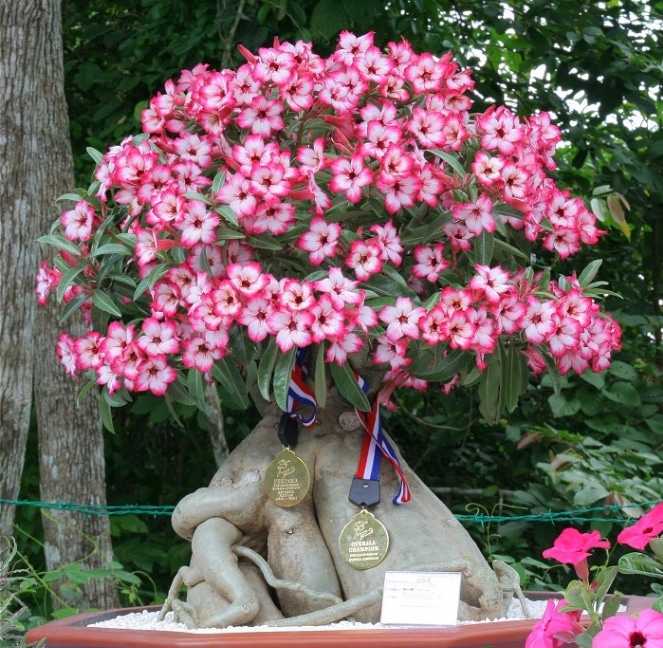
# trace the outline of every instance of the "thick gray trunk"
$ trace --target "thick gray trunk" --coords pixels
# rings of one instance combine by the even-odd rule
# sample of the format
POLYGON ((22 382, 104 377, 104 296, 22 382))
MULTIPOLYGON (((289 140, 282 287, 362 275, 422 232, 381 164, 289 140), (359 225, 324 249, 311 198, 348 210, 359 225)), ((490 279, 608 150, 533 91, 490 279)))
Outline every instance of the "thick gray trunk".
MULTIPOLYGON (((0 283, 0 344, 3 351, 0 355, 0 469, 3 475, 0 485, 2 497, 15 497, 18 492, 34 377, 35 398, 39 435, 42 500, 78 501, 91 504, 105 504, 105 474, 102 438, 96 404, 92 397, 78 410, 74 401, 80 385, 65 376, 54 355, 54 342, 59 328, 55 309, 42 310, 35 316, 34 278, 40 256, 35 239, 47 231, 60 212, 54 199, 74 185, 66 101, 64 95, 60 0, 0 0, 0 103, 5 108, 0 116, 0 202, 4 221, 0 233, 0 261, 3 279, 0 283)), ((45 511, 44 528, 47 567, 51 569, 75 560, 94 566, 106 564, 112 556, 108 518, 86 517, 73 513, 45 511)), ((81 606, 104 606, 118 603, 110 582, 98 581, 86 587, 80 600, 71 602, 81 606)), ((2 519, 2 530, 10 533, 14 513, 6 511, 2 519)))
MULTIPOLYGON (((34 241, 41 225, 39 216, 45 205, 50 204, 55 188, 48 178, 50 171, 42 156, 42 140, 52 126, 44 89, 51 81, 42 60, 46 54, 44 48, 49 34, 40 32, 39 26, 48 12, 44 2, 0 0, 0 104, 3 108, 0 114, 0 212, 3 216, 0 233, 0 361, 0 498, 14 500, 18 496, 30 415, 33 370, 35 302, 34 295, 34 277, 37 264, 37 251, 34 241)), ((13 527, 14 507, 0 504, 0 533, 10 535, 13 527)))

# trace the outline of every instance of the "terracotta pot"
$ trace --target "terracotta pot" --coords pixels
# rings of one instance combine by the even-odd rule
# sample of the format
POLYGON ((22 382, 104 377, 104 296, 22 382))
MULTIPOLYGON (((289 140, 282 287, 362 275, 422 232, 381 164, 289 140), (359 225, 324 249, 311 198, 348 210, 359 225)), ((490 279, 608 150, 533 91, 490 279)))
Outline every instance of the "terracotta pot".
MULTIPOLYGON (((504 621, 461 625, 452 627, 426 627, 325 630, 314 631, 292 630, 227 633, 197 633, 101 628, 89 627, 90 624, 113 618, 123 613, 136 612, 146 608, 127 609, 83 614, 47 623, 28 632, 26 639, 30 643, 46 638, 46 648, 154 648, 162 645, 177 648, 209 648, 221 646, 225 648, 307 648, 313 644, 318 648, 344 648, 349 645, 360 645, 364 648, 487 648, 523 648, 524 642, 537 620, 504 621)), ((622 603, 628 607, 627 613, 635 613, 651 606, 654 599, 646 597, 624 597, 622 603)), ((551 593, 526 593, 528 599, 549 598, 551 593)), ((566 644, 566 648, 573 648, 574 644, 566 644)))

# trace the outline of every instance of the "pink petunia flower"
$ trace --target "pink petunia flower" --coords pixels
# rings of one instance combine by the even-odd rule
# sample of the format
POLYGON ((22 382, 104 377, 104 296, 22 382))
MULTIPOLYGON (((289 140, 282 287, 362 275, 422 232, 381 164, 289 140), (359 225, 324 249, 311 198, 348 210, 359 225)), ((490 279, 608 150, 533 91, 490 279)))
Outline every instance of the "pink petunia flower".
POLYGON ((632 525, 623 529, 617 537, 617 543, 624 544, 639 550, 643 550, 651 540, 656 538, 663 533, 663 502, 661 502, 639 519, 632 525))
POLYGON ((587 559, 592 549, 599 548, 610 549, 610 542, 602 539, 599 531, 595 530, 588 533, 583 533, 574 528, 570 527, 563 530, 554 542, 553 547, 543 551, 543 557, 556 560, 561 563, 567 563, 573 565, 579 578, 586 581, 588 577, 587 559))
MULTIPOLYGON (((568 603, 563 599, 555 600, 549 599, 543 616, 539 622, 534 626, 525 643, 525 648, 558 648, 564 644, 572 642, 576 636, 584 631, 579 622, 581 611, 560 612, 561 608, 568 603)), ((603 644, 597 644, 603 648, 603 644)))
POLYGON ((635 618, 627 615, 618 615, 610 617, 604 621, 602 630, 598 632, 593 641, 593 645, 602 648, 663 648, 663 615, 653 609, 644 609, 635 618))

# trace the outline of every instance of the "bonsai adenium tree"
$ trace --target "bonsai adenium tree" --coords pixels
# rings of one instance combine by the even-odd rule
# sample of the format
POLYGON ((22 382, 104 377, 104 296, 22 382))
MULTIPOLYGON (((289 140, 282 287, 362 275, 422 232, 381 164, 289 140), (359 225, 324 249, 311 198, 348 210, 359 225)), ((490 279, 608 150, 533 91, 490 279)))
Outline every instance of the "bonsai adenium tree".
POLYGON ((502 614, 504 586, 450 512, 414 475, 383 428, 380 414, 397 388, 450 390, 478 386, 481 413, 489 423, 515 408, 531 373, 605 370, 620 339, 619 326, 598 305, 602 284, 594 282, 600 260, 573 276, 553 278, 535 256, 542 251, 566 258, 600 238, 594 214, 550 178, 560 133, 545 113, 520 118, 503 105, 472 112, 472 77, 447 55, 416 54, 406 41, 376 48, 372 35, 343 34, 329 58, 317 56, 308 42, 278 43, 253 54, 241 48, 247 62, 235 70, 213 70, 202 64, 168 82, 143 113, 143 131, 102 153, 90 151, 98 165, 90 188, 61 197, 76 202, 40 241, 57 249, 55 263, 40 266, 37 291, 42 304, 52 291, 66 304, 65 315, 82 310, 91 331, 77 340, 61 333, 56 350, 67 372, 101 388, 104 422, 112 427, 110 411, 141 391, 205 407, 205 385, 215 385, 227 407, 246 408, 254 398, 266 417, 220 469, 210 485, 182 499, 172 519, 176 531, 193 542, 193 561, 177 575, 167 604, 192 625, 323 622, 349 614, 364 620, 378 619, 382 577, 387 569, 436 569, 463 573, 460 617, 485 618, 502 614), (362 524, 380 542, 364 544, 353 535, 362 524), (189 586, 187 603, 176 599, 182 583, 189 586))

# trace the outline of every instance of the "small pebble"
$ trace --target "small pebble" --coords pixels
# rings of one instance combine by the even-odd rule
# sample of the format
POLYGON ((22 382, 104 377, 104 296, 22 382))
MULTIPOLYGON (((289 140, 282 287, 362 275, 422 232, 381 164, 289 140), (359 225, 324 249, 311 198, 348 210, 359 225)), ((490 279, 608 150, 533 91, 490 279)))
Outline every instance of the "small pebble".
MULTIPOLYGON (((263 626, 241 626, 222 629, 202 629, 190 630, 183 624, 174 622, 172 612, 168 613, 162 622, 157 621, 158 612, 145 611, 140 612, 123 614, 111 619, 92 624, 88 627, 142 630, 177 631, 195 633, 222 633, 255 632, 309 631, 379 629, 394 627, 378 623, 374 624, 358 623, 345 621, 323 626, 302 626, 286 628, 275 628, 263 626)), ((507 620, 520 620, 524 619, 520 602, 514 599, 505 618, 494 621, 478 622, 482 623, 497 622, 507 620)), ((527 599, 528 607, 533 618, 539 618, 543 615, 546 605, 546 600, 531 600, 527 599)))

